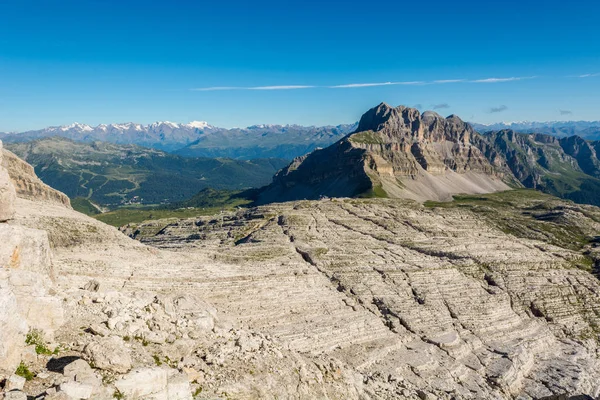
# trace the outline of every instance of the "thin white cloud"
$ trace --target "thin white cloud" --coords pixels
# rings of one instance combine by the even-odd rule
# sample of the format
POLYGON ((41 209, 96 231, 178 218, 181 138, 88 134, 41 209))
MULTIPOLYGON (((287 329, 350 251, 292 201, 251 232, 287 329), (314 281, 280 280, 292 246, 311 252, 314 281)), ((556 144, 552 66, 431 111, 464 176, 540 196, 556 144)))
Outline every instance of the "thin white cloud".
MULTIPOLYGON (((227 86, 221 86, 189 89, 193 91, 217 91, 240 90, 295 90, 300 89, 323 88, 333 89, 356 88, 402 85, 431 85, 457 83, 498 83, 524 80, 538 78, 535 76, 527 77, 512 77, 500 78, 496 77, 472 80, 462 79, 451 79, 427 81, 417 81, 377 82, 355 83, 335 85, 326 86, 310 85, 286 85, 264 86, 249 87, 227 86)), ((590 74, 579 76, 583 77, 600 75, 600 74, 590 74)))
POLYGON ((378 86, 401 85, 419 85, 424 84, 427 82, 419 81, 409 81, 405 82, 393 82, 371 83, 358 83, 346 84, 340 85, 328 86, 328 88, 350 88, 373 87, 378 86))
POLYGON ((508 82, 525 80, 538 78, 535 76, 531 76, 529 77, 514 77, 500 78, 492 77, 494 78, 489 78, 473 80, 472 80, 468 82, 477 83, 495 83, 508 82))
POLYGON ((317 86, 303 85, 281 85, 279 86, 269 86, 247 87, 220 86, 218 87, 194 88, 189 90, 196 91, 216 91, 239 90, 287 90, 302 89, 313 88, 317 86))
POLYGON ((467 81, 464 79, 448 79, 444 80, 436 80, 431 83, 437 84, 454 83, 459 83, 467 81))
POLYGON ((286 90, 303 89, 314 88, 317 86, 307 85, 283 85, 279 86, 266 86, 256 87, 246 88, 249 90, 286 90))
POLYGON ((236 90, 242 90, 247 88, 239 87, 219 86, 221 87, 215 87, 197 88, 193 88, 189 90, 196 91, 217 91, 236 90))
POLYGON ((586 74, 578 75, 575 77, 579 78, 583 78, 594 77, 600 76, 600 73, 590 73, 586 74))

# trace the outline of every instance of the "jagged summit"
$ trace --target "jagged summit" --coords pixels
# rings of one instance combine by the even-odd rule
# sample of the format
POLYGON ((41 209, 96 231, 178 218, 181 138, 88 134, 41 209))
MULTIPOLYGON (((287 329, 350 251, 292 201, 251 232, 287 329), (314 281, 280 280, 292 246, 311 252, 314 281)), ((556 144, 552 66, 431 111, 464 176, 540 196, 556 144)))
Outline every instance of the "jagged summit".
POLYGON ((273 183, 262 191, 258 203, 328 196, 335 197, 374 196, 408 198, 419 200, 442 200, 451 198, 452 193, 486 193, 510 188, 502 181, 502 173, 493 166, 473 142, 481 139, 471 126, 455 115, 444 118, 438 114, 430 111, 422 114, 416 109, 404 106, 392 107, 384 102, 369 110, 362 116, 355 132, 350 134, 326 149, 315 151, 307 156, 296 159, 274 177, 273 183))

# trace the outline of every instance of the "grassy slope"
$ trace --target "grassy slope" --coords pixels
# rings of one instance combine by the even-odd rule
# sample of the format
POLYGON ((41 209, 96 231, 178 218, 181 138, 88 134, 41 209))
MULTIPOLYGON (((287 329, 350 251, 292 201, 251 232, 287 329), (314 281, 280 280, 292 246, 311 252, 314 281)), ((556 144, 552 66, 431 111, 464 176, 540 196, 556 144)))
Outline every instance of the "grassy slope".
MULTIPOLYGON (((561 218, 562 212, 569 203, 547 194, 534 190, 522 189, 481 195, 472 195, 454 196, 453 202, 426 202, 425 206, 431 208, 441 207, 446 208, 465 208, 478 214, 490 221, 504 232, 519 237, 543 240, 561 247, 579 250, 590 242, 592 235, 584 231, 574 223, 566 224, 561 218)), ((587 216, 600 223, 600 209, 583 209, 587 216)))
POLYGON ((221 210, 231 210, 237 207, 246 206, 252 201, 245 196, 247 192, 227 191, 220 191, 212 189, 205 189, 190 199, 182 202, 159 207, 126 207, 105 213, 94 215, 94 218, 113 226, 119 227, 131 223, 140 223, 145 221, 172 218, 189 218, 198 216, 218 214, 221 210))

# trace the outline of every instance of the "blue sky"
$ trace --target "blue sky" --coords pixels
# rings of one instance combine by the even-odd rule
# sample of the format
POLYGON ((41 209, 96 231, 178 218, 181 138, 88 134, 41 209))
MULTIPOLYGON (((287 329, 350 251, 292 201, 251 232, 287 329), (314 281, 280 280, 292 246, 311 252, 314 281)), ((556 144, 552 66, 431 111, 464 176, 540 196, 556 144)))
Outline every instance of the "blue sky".
POLYGON ((600 120, 600 30, 597 23, 600 12, 600 1, 431 1, 427 2, 289 1, 200 1, 0 0, 0 131, 19 131, 76 122, 91 124, 131 121, 145 123, 161 120, 184 122, 199 120, 226 127, 266 123, 333 124, 353 122, 367 109, 382 101, 433 109, 444 115, 455 113, 464 119, 480 122, 571 119, 600 120), (361 84, 398 83, 373 86, 361 84))

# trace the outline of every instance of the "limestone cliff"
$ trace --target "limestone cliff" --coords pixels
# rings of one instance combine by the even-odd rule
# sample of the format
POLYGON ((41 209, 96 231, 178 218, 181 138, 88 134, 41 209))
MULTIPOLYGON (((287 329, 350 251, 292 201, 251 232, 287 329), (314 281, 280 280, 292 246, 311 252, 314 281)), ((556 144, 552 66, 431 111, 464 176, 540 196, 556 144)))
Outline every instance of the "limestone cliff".
POLYGON ((448 199, 455 193, 486 193, 510 188, 502 181, 503 175, 502 170, 493 165, 473 142, 482 139, 470 126, 454 114, 446 118, 429 111, 421 114, 418 110, 402 106, 394 108, 384 103, 363 114, 356 131, 331 146, 295 160, 275 176, 272 184, 260 192, 257 203, 298 199, 316 199, 322 196, 337 197, 371 196, 439 200, 448 199))
POLYGON ((586 204, 600 205, 600 198, 598 194, 600 187, 600 161, 597 154, 599 147, 596 142, 589 142, 577 136, 561 138, 543 134, 528 134, 518 133, 511 130, 503 130, 495 132, 488 132, 483 135, 477 145, 487 158, 496 162, 497 168, 505 172, 505 176, 512 176, 525 187, 537 189, 558 196, 586 204))
POLYGON ((37 176, 32 166, 19 158, 11 152, 5 149, 0 149, 4 156, 0 160, 3 166, 8 172, 16 190, 18 196, 24 198, 36 201, 47 201, 57 203, 69 208, 71 208, 69 198, 65 194, 54 189, 42 182, 37 176))

